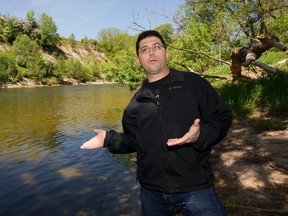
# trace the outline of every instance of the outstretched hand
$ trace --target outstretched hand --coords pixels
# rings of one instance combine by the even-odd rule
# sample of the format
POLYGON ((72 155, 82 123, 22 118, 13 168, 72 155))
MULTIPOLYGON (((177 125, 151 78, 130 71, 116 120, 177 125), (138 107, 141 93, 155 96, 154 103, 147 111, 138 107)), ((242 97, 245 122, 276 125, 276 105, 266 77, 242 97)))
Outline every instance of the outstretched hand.
POLYGON ((194 143, 198 138, 200 134, 200 118, 199 120, 198 118, 194 120, 193 124, 190 128, 189 130, 183 137, 179 138, 174 138, 168 139, 167 144, 169 146, 181 145, 187 143, 194 143))
POLYGON ((97 135, 83 144, 80 148, 83 149, 89 149, 102 148, 104 145, 104 140, 106 136, 106 131, 101 129, 93 129, 94 132, 98 134, 97 135))

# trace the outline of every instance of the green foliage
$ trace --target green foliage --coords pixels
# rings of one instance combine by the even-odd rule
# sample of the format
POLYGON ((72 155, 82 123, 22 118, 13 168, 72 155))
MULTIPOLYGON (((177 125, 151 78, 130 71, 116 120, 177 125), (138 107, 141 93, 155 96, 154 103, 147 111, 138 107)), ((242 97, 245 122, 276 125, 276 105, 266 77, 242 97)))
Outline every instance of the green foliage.
POLYGON ((130 53, 125 53, 118 61, 119 63, 117 69, 112 70, 113 76, 115 81, 121 84, 127 83, 130 90, 134 90, 138 88, 143 80, 145 79, 144 73, 135 62, 135 55, 134 55, 130 53), (124 63, 123 59, 125 59, 124 63))
POLYGON ((63 83, 65 77, 70 78, 76 79, 80 82, 84 82, 93 81, 97 79, 101 78, 100 70, 99 66, 95 64, 91 64, 87 66, 84 66, 79 60, 73 59, 65 60, 63 56, 59 58, 57 62, 54 66, 52 75, 58 79, 59 83, 63 83))
POLYGON ((120 85, 122 85, 127 84, 130 90, 134 90, 138 88, 143 80, 145 78, 144 73, 135 62, 135 58, 134 49, 133 51, 127 52, 128 51, 123 52, 117 57, 113 58, 113 60, 114 64, 104 63, 103 65, 102 63, 103 71, 105 74, 107 80, 112 80, 116 82, 120 85))
POLYGON ((73 33, 68 37, 68 41, 70 45, 74 48, 76 44, 75 36, 73 33))
POLYGON ((0 83, 5 83, 11 80, 17 76, 18 70, 17 70, 15 57, 9 53, 0 52, 0 83))
POLYGON ((17 62, 19 66, 23 67, 27 67, 28 63, 32 63, 33 65, 34 60, 40 56, 40 48, 35 41, 31 40, 28 36, 24 34, 25 35, 19 35, 14 42, 12 47, 12 51, 16 58, 16 62, 17 62))
POLYGON ((134 40, 132 36, 126 33, 122 33, 119 29, 109 28, 111 29, 104 29, 99 32, 99 48, 104 51, 108 58, 112 58, 117 57, 118 52, 120 52, 124 50, 131 49, 134 44, 133 42, 134 40))
POLYGON ((105 51, 105 53, 109 58, 111 62, 105 62, 101 64, 102 70, 105 75, 105 79, 114 81, 121 85, 127 84, 130 90, 133 90, 139 87, 140 84, 145 77, 143 71, 136 65, 135 60, 136 56, 135 51, 135 45, 136 37, 131 36, 126 33, 123 33, 116 29, 105 29, 100 32, 99 37, 100 38, 99 45, 100 48, 105 51))
POLYGON ((40 18, 39 23, 38 22, 41 37, 39 42, 42 47, 47 47, 56 46, 59 41, 60 36, 57 33, 57 27, 51 16, 46 15, 48 14, 43 13, 40 18))
POLYGON ((88 37, 87 36, 86 34, 84 37, 84 38, 81 39, 81 43, 87 44, 89 41, 88 37))
POLYGON ((48 76, 52 73, 52 68, 51 63, 46 62, 42 57, 42 56, 40 52, 40 48, 35 41, 31 40, 27 35, 19 35, 14 42, 12 47, 12 51, 16 58, 16 61, 19 66, 25 68, 26 70, 27 71, 22 74, 26 77, 32 78, 38 81, 40 81, 44 78, 48 76))
POLYGON ((3 31, 5 27, 5 21, 4 16, 3 18, 0 14, 0 42, 5 42, 4 33, 3 31))
POLYGON ((267 26, 272 35, 276 35, 282 43, 287 44, 288 42, 288 31, 287 27, 288 19, 287 10, 283 9, 284 10, 278 11, 276 13, 276 19, 275 16, 268 17, 267 26))
POLYGON ((91 77, 92 81, 95 79, 102 79, 101 72, 100 72, 101 70, 99 65, 97 64, 92 64, 87 67, 89 71, 90 75, 91 73, 92 79, 91 77))
POLYGON ((26 14, 26 15, 28 22, 33 23, 37 23, 35 16, 35 12, 32 10, 33 11, 28 11, 26 14))
POLYGON ((155 28, 155 30, 159 32, 162 36, 166 43, 169 44, 172 42, 174 34, 174 31, 172 25, 170 23, 166 23, 161 25, 160 25, 155 28))
POLYGON ((80 81, 81 82, 86 82, 92 79, 92 75, 90 70, 83 66, 79 60, 74 59, 70 59, 66 62, 66 66, 68 74, 67 75, 72 78, 80 81))
POLYGON ((52 68, 51 63, 49 63, 42 58, 42 56, 38 55, 33 60, 33 62, 28 62, 27 68, 31 74, 30 77, 38 81, 42 81, 44 78, 49 77, 52 73, 52 68))
POLYGON ((182 54, 177 55, 177 61, 183 63, 187 66, 198 72, 203 73, 208 69, 216 66, 217 62, 207 56, 224 60, 229 61, 230 59, 231 50, 236 47, 250 46, 251 42, 251 38, 256 38, 259 34, 264 33, 275 35, 280 38, 281 43, 287 42, 287 30, 286 25, 288 18, 288 11, 284 1, 279 0, 267 1, 269 0, 257 1, 230 1, 222 0, 200 1, 190 1, 185 2, 177 17, 179 29, 179 39, 173 41, 174 47, 182 48, 191 50, 191 52, 184 51, 182 54))
POLYGON ((52 18, 44 13, 40 16, 39 24, 36 20, 34 11, 28 11, 26 14, 28 21, 15 18, 16 17, 8 18, 0 16, 0 40, 12 44, 15 39, 20 35, 28 35, 31 39, 36 40, 38 44, 45 48, 53 46, 56 46, 59 41, 59 36, 57 33, 57 27, 52 18))
POLYGON ((14 18, 8 18, 6 19, 5 19, 2 25, 3 26, 2 33, 2 37, 4 41, 4 42, 8 42, 8 43, 12 44, 16 37, 17 37, 16 26, 15 24, 14 26, 14 23, 16 19, 14 18))
POLYGON ((10 18, 2 17, 0 15, 0 37, 1 41, 6 42, 12 44, 13 42, 17 37, 17 36, 25 34, 34 39, 39 37, 39 34, 37 30, 37 24, 35 20, 33 20, 33 14, 31 11, 28 15, 30 20, 26 21, 21 19, 17 19, 14 17, 10 18))
POLYGON ((60 56, 54 66, 53 75, 54 76, 58 79, 60 83, 64 83, 63 82, 64 77, 68 74, 68 68, 66 66, 66 62, 63 56, 60 56))

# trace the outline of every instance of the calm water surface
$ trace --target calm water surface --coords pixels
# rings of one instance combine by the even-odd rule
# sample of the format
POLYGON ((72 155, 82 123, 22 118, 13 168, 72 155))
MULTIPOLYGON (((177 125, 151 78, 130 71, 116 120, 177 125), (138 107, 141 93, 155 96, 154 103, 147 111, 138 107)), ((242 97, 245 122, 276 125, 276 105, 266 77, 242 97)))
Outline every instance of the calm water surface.
POLYGON ((131 155, 112 155, 104 149, 92 150, 79 150, 81 144, 94 136, 92 129, 97 128, 121 130, 121 119, 123 111, 133 94, 125 87, 120 88, 112 85, 98 85, 96 86, 76 86, 24 89, 0 89, 0 172, 0 215, 82 215, 138 215, 139 210, 138 189, 135 178, 135 165, 130 160, 131 155))

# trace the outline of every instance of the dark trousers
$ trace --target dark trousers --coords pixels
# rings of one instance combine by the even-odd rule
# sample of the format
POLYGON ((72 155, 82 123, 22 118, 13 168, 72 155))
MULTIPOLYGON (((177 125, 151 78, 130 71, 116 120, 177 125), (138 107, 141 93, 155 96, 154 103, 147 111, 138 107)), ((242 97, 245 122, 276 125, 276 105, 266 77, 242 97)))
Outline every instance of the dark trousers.
POLYGON ((155 191, 148 190, 142 187, 141 188, 140 197, 141 201, 142 215, 145 216, 174 216, 176 208, 181 210, 185 216, 225 216, 225 212, 223 207, 214 189, 214 187, 198 191, 189 192, 181 193, 176 193, 168 194, 155 191))

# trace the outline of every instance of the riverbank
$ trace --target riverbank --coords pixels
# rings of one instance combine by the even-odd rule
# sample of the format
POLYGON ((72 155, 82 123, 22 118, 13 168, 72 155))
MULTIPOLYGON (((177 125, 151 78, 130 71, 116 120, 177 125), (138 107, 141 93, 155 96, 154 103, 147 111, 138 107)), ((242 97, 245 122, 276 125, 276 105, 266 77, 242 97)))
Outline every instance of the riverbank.
MULTIPOLYGON (((288 162, 288 150, 287 146, 288 140, 288 128, 287 126, 285 130, 259 132, 252 128, 250 123, 246 121, 240 122, 234 121, 230 131, 227 137, 221 144, 214 147, 211 161, 213 165, 217 181, 217 188, 219 195, 225 206, 228 215, 239 216, 264 216, 286 215, 288 212, 288 162)), ((287 119, 282 121, 288 126, 288 120, 287 119)))
POLYGON ((60 84, 56 82, 48 82, 44 84, 42 82, 38 82, 34 80, 25 78, 22 78, 24 79, 20 82, 10 83, 0 84, 0 89, 13 88, 27 88, 46 87, 53 87, 69 85, 69 86, 88 85, 92 85, 111 84, 115 84, 115 82, 102 80, 98 80, 93 82, 86 82, 84 83, 74 79, 68 79, 66 78, 62 84, 60 84))

